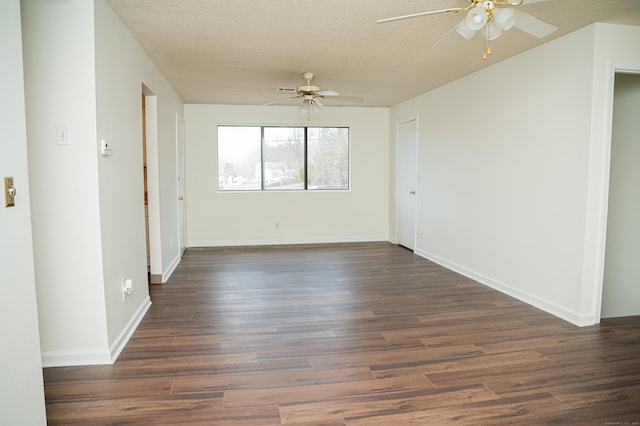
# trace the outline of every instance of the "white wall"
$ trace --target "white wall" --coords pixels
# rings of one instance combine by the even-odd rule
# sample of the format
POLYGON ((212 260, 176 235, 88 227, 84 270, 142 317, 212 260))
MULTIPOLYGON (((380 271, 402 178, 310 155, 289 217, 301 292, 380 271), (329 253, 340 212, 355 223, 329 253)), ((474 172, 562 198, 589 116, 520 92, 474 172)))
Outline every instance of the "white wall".
POLYGON ((316 192, 312 191, 217 193, 217 124, 269 125, 306 125, 306 116, 298 112, 298 107, 268 106, 185 105, 186 134, 186 185, 188 246, 210 246, 388 240, 388 109, 377 108, 326 107, 311 117, 311 125, 349 126, 351 141, 351 191, 316 192), (281 228, 274 228, 277 221, 281 228))
POLYGON ((177 202, 175 180, 175 116, 182 116, 182 102, 161 75, 109 6, 101 0, 95 2, 97 121, 98 140, 105 139, 112 149, 111 156, 98 156, 100 215, 108 335, 109 345, 125 343, 119 333, 133 331, 131 325, 126 325, 131 318, 137 318, 148 308, 149 298, 147 278, 142 142, 142 83, 154 93, 158 118, 152 158, 157 159, 159 154, 164 163, 152 162, 155 177, 160 169, 161 181, 152 185, 152 209, 163 225, 162 230, 158 224, 156 230, 167 244, 157 241, 162 254, 153 261, 162 274, 163 267, 179 260, 177 248, 177 202), (133 280, 133 292, 123 304, 121 286, 126 277, 133 280), (172 238, 176 242, 172 248, 168 243, 172 238))
MULTIPOLYGON (((42 372, 40 353, 33 257, 32 235, 30 219, 29 183, 28 175, 21 33, 19 0, 0 1, 0 56, 4 59, 0 70, 0 125, 3 129, 3 139, 0 145, 0 177, 13 176, 17 193, 15 207, 5 208, 4 194, 0 195, 0 233, 2 240, 0 247, 0 339, 2 346, 0 353, 0 423, 6 425, 46 425, 42 372)), ((4 184, 0 184, 4 191, 4 184)))
MULTIPOLYGON (((405 117, 417 114, 419 118, 419 135, 418 236, 423 232, 424 238, 416 240, 416 252, 460 272, 577 324, 593 323, 596 317, 590 305, 586 310, 583 298, 585 290, 593 296, 594 288, 585 289, 583 278, 591 152, 592 103, 598 101, 593 95, 596 25, 578 31, 497 64, 392 108, 390 115, 390 129, 405 117)), ((637 39, 626 40, 621 34, 612 38, 629 49, 638 45, 637 39)), ((394 195, 392 186, 390 209, 393 224, 394 195)), ((393 129, 390 135, 393 153, 396 135, 393 129)))
POLYGON ((640 189, 638 185, 640 181, 640 122, 638 113, 640 112, 640 74, 616 74, 615 81, 614 110, 611 153, 610 181, 605 266, 603 287, 602 318, 636 315, 640 315, 640 273, 637 267, 637 257, 640 252, 640 189))
POLYGON ((95 58, 93 3, 82 0, 70 0, 62 2, 47 2, 28 0, 22 2, 29 162, 37 289, 42 353, 45 364, 70 357, 85 359, 87 363, 104 362, 110 358, 108 352, 101 243, 96 137, 95 58), (56 145, 57 125, 67 125, 70 145, 56 145))
POLYGON ((156 263, 163 272, 179 261, 177 243, 174 250, 168 250, 170 240, 177 241, 177 205, 175 183, 175 119, 182 114, 182 103, 104 0, 51 2, 24 0, 23 5, 25 74, 29 160, 32 186, 34 249, 43 362, 45 366, 111 363, 115 359, 149 306, 146 265, 143 199, 141 99, 143 84, 155 91, 157 110, 154 174, 163 177, 153 182, 159 258, 156 263), (70 146, 56 145, 55 128, 61 124, 69 126, 70 146), (134 292, 124 303, 120 286, 125 278, 133 278, 134 292), (112 148, 112 155, 104 158, 98 154, 99 139, 106 139, 112 148))
POLYGON ((101 240, 104 270, 104 286, 109 344, 113 343, 120 332, 125 329, 126 321, 134 316, 137 309, 149 302, 146 260, 146 240, 144 224, 144 185, 143 181, 142 136, 141 75, 138 62, 139 49, 126 30, 106 4, 96 0, 95 4, 97 139, 106 141, 112 150, 111 156, 98 156, 101 240), (122 300, 122 282, 128 278, 133 280, 133 293, 122 300))

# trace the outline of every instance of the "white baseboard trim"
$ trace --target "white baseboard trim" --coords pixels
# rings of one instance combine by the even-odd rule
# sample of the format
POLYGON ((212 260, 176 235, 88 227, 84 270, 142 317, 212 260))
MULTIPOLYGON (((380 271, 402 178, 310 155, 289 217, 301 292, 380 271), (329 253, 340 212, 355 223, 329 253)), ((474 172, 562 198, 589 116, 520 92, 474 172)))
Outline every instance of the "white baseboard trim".
POLYGON ((477 272, 441 258, 428 252, 422 250, 416 249, 414 253, 446 268, 467 277, 484 285, 528 304, 544 311, 559 318, 581 327, 595 324, 595 315, 584 315, 556 304, 555 303, 518 289, 477 272))
POLYGON ((119 335, 109 349, 90 351, 73 351, 71 352, 61 351, 41 352, 42 368, 92 365, 104 365, 113 364, 117 359, 151 305, 150 297, 147 296, 119 335))
POLYGON ((148 295, 143 301, 129 321, 121 332, 116 338, 109 349, 111 364, 115 362, 126 345, 151 306, 151 301, 148 295))
POLYGON ((272 245, 316 244, 333 243, 349 243, 368 242, 389 241, 388 235, 372 235, 374 236, 341 237, 304 238, 280 239, 250 240, 229 240, 225 241, 221 240, 205 241, 188 241, 188 248, 224 247, 251 246, 272 245))
POLYGON ((163 271, 162 278, 162 283, 166 283, 169 279, 173 273, 180 262, 181 258, 178 254, 173 260, 169 266, 163 271))
POLYGON ((41 352, 42 368, 75 366, 90 365, 97 365, 112 364, 112 363, 109 351, 105 349, 106 350, 86 351, 79 351, 69 352, 59 351, 41 352))

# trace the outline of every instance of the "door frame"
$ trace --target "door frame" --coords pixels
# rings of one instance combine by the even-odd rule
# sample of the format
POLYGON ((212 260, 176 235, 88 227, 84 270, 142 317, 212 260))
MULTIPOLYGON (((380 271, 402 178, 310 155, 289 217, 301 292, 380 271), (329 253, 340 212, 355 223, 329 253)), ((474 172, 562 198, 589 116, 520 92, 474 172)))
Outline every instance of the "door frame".
MULTIPOLYGON (((631 180, 628 175, 617 174, 618 181, 612 183, 612 174, 619 166, 623 169, 628 166, 613 163, 613 153, 617 149, 625 149, 620 144, 623 139, 614 137, 614 127, 619 115, 624 114, 623 110, 627 113, 633 114, 637 110, 632 106, 626 106, 630 109, 617 110, 621 105, 617 104, 618 90, 618 80, 624 76, 633 76, 634 91, 640 89, 640 73, 616 73, 614 84, 611 151, 612 155, 610 159, 607 213, 607 225, 605 239, 605 258, 603 276, 601 311, 601 319, 603 314, 603 310, 607 289, 618 289, 618 295, 626 297, 630 291, 628 282, 634 282, 638 275, 636 271, 633 277, 627 276, 631 281, 621 280, 617 272, 621 270, 613 266, 616 262, 611 258, 626 259, 628 263, 632 259, 624 257, 637 252, 633 249, 621 251, 620 246, 616 244, 621 242, 619 235, 613 240, 609 238, 612 229, 622 225, 626 230, 630 227, 640 227, 637 216, 620 221, 611 221, 612 204, 617 214, 628 206, 621 207, 622 198, 628 199, 630 186, 637 182, 636 178, 631 180), (625 192, 620 192, 619 188, 625 188, 625 192), (616 197, 612 200, 612 190, 616 197)), ((629 305, 622 309, 617 308, 615 315, 611 315, 611 308, 607 317, 640 315, 640 311, 636 311, 639 307, 634 304, 633 313, 629 313, 629 305)), ((633 153, 633 163, 636 170, 638 163, 638 159, 633 153)), ((626 303, 619 300, 613 305, 610 299, 609 308, 620 303, 626 303)), ((633 102, 638 103, 640 98, 636 97, 633 102)), ((637 142, 632 145, 637 149, 637 142)), ((619 156, 617 162, 621 161, 619 156)), ((626 270, 623 266, 622 270, 626 270)))
POLYGON ((160 204, 158 146, 158 115, 157 96, 143 82, 142 87, 142 92, 145 97, 146 137, 147 173, 148 205, 150 271, 149 280, 150 284, 158 284, 163 282, 162 248, 161 245, 162 237, 161 233, 160 204))
POLYGON ((585 253, 591 252, 591 258, 594 262, 589 262, 589 258, 585 258, 583 273, 584 278, 583 286, 589 285, 590 280, 593 289, 592 308, 593 318, 585 317, 579 319, 580 325, 596 324, 600 322, 601 318, 606 242, 606 235, 608 216, 608 205, 610 178, 614 93, 615 73, 632 74, 640 74, 640 61, 626 61, 610 60, 607 64, 607 70, 605 75, 604 90, 605 99, 603 111, 603 127, 602 142, 600 154, 601 164, 600 173, 596 176, 597 170, 590 167, 589 184, 589 193, 595 193, 597 203, 593 218, 587 211, 586 242, 585 253), (590 221, 594 222, 593 226, 589 225, 590 221), (589 247, 593 240, 593 247, 589 247))

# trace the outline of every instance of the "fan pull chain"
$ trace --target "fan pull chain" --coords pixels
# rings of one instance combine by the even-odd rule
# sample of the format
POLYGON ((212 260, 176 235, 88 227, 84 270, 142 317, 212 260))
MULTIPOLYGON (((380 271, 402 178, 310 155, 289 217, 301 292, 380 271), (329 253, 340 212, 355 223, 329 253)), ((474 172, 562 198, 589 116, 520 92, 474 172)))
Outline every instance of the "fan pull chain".
POLYGON ((488 25, 486 25, 484 29, 485 34, 484 35, 484 51, 482 57, 483 60, 486 60, 488 55, 491 55, 490 39, 489 41, 488 37, 488 25))
POLYGON ((483 53, 482 58, 484 60, 486 60, 488 55, 491 55, 491 50, 490 46, 487 45, 486 49, 483 53))

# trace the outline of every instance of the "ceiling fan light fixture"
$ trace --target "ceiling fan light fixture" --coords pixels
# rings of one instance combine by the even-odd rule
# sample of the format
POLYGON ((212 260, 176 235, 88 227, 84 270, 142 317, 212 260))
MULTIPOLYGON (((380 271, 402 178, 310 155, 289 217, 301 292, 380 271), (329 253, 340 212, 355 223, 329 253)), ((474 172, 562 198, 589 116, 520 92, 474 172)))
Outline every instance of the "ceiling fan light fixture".
POLYGON ((495 22, 491 21, 487 23, 487 24, 484 28, 483 32, 485 39, 490 40, 494 40, 498 38, 502 33, 502 31, 495 22))
POLYGON ((466 39, 468 40, 472 38, 476 33, 476 30, 473 30, 468 27, 464 19, 463 21, 462 19, 456 27, 456 32, 457 32, 466 39))
POLYGON ((509 8, 503 8, 499 9, 496 9, 493 14, 492 21, 503 31, 507 31, 513 27, 515 23, 517 18, 515 13, 513 9, 509 8))
POLYGON ((484 27, 488 20, 487 12, 481 7, 475 7, 468 12, 464 22, 465 22, 467 27, 472 30, 476 31, 484 27))
POLYGON ((307 95, 300 106, 299 111, 306 114, 312 112, 317 112, 321 109, 323 105, 317 97, 315 98, 310 95, 307 95))

